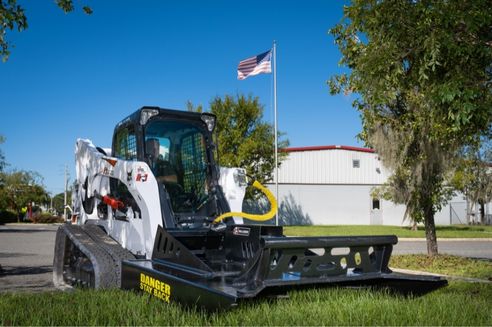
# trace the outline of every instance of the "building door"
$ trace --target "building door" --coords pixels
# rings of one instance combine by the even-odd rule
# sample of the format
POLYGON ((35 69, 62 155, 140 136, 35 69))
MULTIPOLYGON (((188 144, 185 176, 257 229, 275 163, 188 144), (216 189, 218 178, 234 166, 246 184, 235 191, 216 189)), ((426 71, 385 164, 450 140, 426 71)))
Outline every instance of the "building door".
POLYGON ((370 219, 370 225, 382 225, 383 223, 382 212, 381 207, 381 203, 380 199, 376 198, 373 198, 371 202, 370 219))

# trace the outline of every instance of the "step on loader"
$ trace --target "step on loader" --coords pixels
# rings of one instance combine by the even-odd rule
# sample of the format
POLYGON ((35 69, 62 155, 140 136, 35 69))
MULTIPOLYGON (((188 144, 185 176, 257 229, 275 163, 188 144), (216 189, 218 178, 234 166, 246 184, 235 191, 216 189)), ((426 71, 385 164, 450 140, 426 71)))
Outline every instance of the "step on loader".
POLYGON ((285 237, 281 227, 265 224, 243 224, 242 218, 264 222, 275 216, 277 205, 271 192, 256 181, 250 185, 262 191, 270 202, 270 211, 262 215, 254 215, 241 212, 241 205, 247 181, 244 170, 218 167, 215 158, 216 146, 213 141, 215 118, 213 114, 185 112, 144 106, 115 126, 111 150, 97 147, 89 140, 77 139, 75 153, 77 178, 72 198, 73 217, 71 222, 60 227, 56 236, 54 263, 54 281, 56 288, 65 289, 78 286, 92 288, 119 288, 144 292, 167 302, 178 302, 213 310, 233 307, 242 301, 262 296, 279 296, 296 287, 346 286, 357 287, 386 288, 397 293, 420 295, 447 285, 447 281, 439 277, 393 273, 388 266, 393 246, 398 242, 396 236, 285 237))

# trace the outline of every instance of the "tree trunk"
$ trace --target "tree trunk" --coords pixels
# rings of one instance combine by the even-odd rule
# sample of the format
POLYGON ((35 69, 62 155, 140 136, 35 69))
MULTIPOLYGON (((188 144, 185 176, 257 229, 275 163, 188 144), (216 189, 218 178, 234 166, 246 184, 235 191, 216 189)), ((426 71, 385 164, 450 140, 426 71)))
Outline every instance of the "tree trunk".
POLYGON ((481 199, 479 199, 478 202, 480 207, 479 208, 479 220, 482 225, 485 225, 485 201, 481 199))
POLYGON ((428 255, 432 257, 437 255, 438 253, 438 249, 436 233, 435 226, 434 217, 434 213, 432 209, 432 207, 425 209, 425 217, 424 221, 425 225, 425 230, 427 245, 427 249, 428 255))

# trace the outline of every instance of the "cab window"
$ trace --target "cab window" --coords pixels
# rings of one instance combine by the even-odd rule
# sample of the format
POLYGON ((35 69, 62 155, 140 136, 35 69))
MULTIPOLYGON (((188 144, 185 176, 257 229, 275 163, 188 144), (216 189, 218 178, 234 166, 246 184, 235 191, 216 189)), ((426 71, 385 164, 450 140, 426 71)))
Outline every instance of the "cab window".
POLYGON ((114 156, 120 159, 129 160, 137 160, 137 145, 136 136, 133 127, 127 127, 120 129, 117 133, 115 137, 115 151, 114 156))

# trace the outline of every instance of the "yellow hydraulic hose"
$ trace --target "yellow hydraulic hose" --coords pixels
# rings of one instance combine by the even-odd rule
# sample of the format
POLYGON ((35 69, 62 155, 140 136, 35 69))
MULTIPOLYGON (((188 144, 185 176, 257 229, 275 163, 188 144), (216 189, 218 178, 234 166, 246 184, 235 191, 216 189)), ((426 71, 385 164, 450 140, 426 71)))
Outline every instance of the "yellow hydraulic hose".
POLYGON ((228 212, 221 215, 214 220, 213 223, 217 223, 228 217, 238 216, 252 220, 259 221, 265 221, 271 219, 277 212, 277 202, 273 194, 265 187, 257 181, 256 181, 251 185, 263 192, 269 201, 271 206, 270 211, 262 215, 258 215, 241 212, 228 212))

